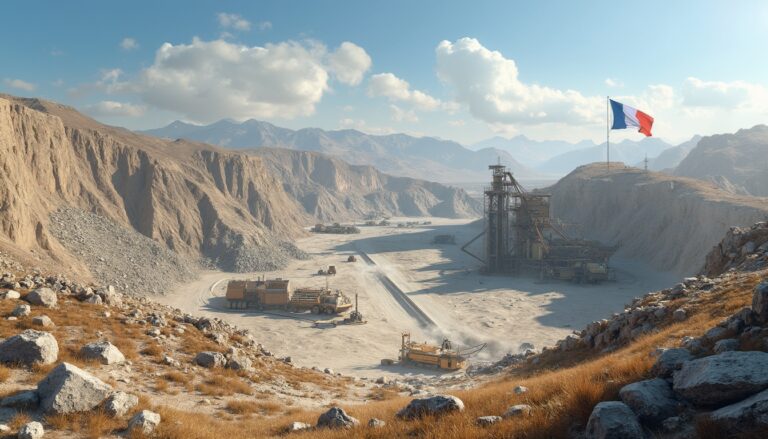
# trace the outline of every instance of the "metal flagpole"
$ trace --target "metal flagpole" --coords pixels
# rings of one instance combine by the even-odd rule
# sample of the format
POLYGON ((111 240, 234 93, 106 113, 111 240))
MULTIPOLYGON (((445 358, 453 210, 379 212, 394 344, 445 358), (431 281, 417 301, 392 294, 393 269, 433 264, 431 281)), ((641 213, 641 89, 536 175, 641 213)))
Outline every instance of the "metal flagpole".
POLYGON ((610 128, 610 98, 611 97, 607 96, 606 103, 606 137, 607 153, 606 158, 607 170, 610 171, 610 142, 609 138, 610 128))

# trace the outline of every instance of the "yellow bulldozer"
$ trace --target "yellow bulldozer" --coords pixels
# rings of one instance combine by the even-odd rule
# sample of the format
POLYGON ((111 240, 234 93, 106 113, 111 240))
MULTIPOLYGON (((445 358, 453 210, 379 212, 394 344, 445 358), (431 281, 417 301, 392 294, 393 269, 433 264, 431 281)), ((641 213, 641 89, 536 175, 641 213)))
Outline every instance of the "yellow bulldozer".
MULTIPOLYGON (((445 338, 440 346, 428 344, 427 342, 421 343, 411 341, 411 333, 405 332, 402 337, 399 361, 403 364, 437 368, 443 370, 452 371, 459 370, 466 367, 469 357, 475 354, 485 348, 486 344, 479 345, 464 349, 455 349, 451 341, 445 338)), ((383 360, 383 364, 393 363, 394 362, 383 360)))

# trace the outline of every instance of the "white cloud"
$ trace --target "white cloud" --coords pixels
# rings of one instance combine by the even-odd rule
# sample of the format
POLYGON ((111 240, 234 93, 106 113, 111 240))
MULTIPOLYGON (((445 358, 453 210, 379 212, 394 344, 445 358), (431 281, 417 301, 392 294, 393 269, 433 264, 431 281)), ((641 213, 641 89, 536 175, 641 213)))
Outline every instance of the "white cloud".
POLYGON ((466 122, 463 120, 451 120, 450 122, 449 120, 449 125, 456 127, 462 127, 466 125, 466 122))
POLYGON ((102 101, 98 103, 91 105, 85 107, 85 111, 93 116, 112 117, 116 116, 131 117, 137 117, 143 115, 145 111, 145 108, 141 106, 128 103, 124 103, 115 101, 102 101))
POLYGON ((718 81, 706 81, 693 77, 689 77, 684 82, 682 88, 682 97, 684 105, 692 107, 716 107, 729 109, 754 106, 762 107, 766 105, 767 92, 764 86, 743 81, 722 82, 718 81))
MULTIPOLYGON (((217 15, 218 19, 219 25, 224 28, 229 28, 241 31, 249 31, 251 27, 251 23, 237 14, 231 13, 220 13, 217 15)), ((271 22, 268 26, 271 27, 271 22)))
MULTIPOLYGON (((196 38, 189 44, 174 45, 167 42, 158 49, 153 65, 143 71, 135 85, 145 102, 156 107, 181 113, 196 122, 207 122, 227 117, 236 119, 281 117, 288 118, 313 114, 316 106, 328 89, 329 72, 326 64, 327 52, 325 46, 315 43, 284 42, 251 47, 220 40, 206 42, 196 38)), ((346 80, 355 79, 347 76, 346 80)))
POLYGON ((272 23, 269 21, 262 21, 258 23, 257 24, 258 29, 262 31, 266 31, 272 29, 272 23))
POLYGON ((441 101, 419 90, 411 90, 409 83, 391 73, 382 73, 371 76, 369 81, 368 94, 373 97, 381 96, 389 99, 390 101, 408 103, 412 105, 417 109, 427 111, 435 110, 441 107, 441 101))
POLYGON ((551 123, 580 124, 599 123, 604 112, 604 98, 585 96, 575 90, 560 90, 535 84, 526 84, 519 80, 517 67, 514 61, 504 57, 499 51, 492 51, 482 46, 478 40, 471 38, 462 38, 453 43, 444 40, 436 47, 437 73, 440 80, 454 91, 457 102, 467 106, 472 115, 491 124, 534 124, 551 123))
POLYGON ((331 71, 340 82, 349 85, 358 85, 362 80, 365 74, 370 68, 372 63, 371 58, 362 47, 350 42, 343 42, 335 52, 331 53, 328 57, 328 66, 331 71))
POLYGON ((6 86, 25 91, 31 92, 36 89, 36 85, 32 83, 19 79, 4 78, 4 83, 6 86))
POLYGON ((419 119, 414 110, 405 110, 391 103, 390 107, 391 115, 393 120, 399 122, 409 122, 413 123, 418 122, 419 119))
POLYGON ((373 126, 369 125, 366 121, 358 119, 348 118, 344 118, 339 121, 339 129, 353 129, 367 133, 371 134, 382 135, 387 134, 391 134, 395 131, 388 127, 381 127, 373 126))
POLYGON ((610 78, 606 78, 604 82, 607 87, 612 88, 619 88, 624 87, 624 83, 615 79, 610 78))
POLYGON ((126 37, 121 41, 120 46, 123 50, 129 51, 130 50, 134 50, 139 48, 139 44, 137 42, 134 38, 126 37))

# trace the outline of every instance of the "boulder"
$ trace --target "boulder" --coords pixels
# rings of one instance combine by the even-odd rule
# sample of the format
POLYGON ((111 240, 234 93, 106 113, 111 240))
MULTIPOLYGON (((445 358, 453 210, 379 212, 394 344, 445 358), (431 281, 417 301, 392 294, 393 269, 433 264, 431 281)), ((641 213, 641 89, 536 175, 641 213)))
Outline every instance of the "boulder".
POLYGON ((39 397, 36 391, 32 390, 17 393, 6 397, 0 400, 0 407, 9 407, 19 409, 33 409, 37 407, 39 403, 39 397))
POLYGON ((21 297, 20 293, 14 290, 8 290, 1 294, 0 295, 0 299, 7 300, 19 299, 21 297))
POLYGON ((18 439, 39 439, 43 437, 45 432, 43 426, 40 422, 33 421, 25 424, 19 429, 17 436, 18 439))
POLYGON ((489 426, 497 423, 501 421, 503 417, 497 416, 481 416, 476 419, 476 425, 486 427, 484 426, 489 426))
POLYGON ((717 424, 723 427, 728 431, 734 433, 747 431, 759 428, 768 428, 768 389, 746 399, 721 408, 710 413, 709 418, 717 424))
POLYGON ((768 281, 763 281, 754 289, 752 304, 752 309, 755 313, 760 323, 768 323, 768 281))
POLYGON ((659 377, 671 377, 674 371, 679 370, 685 362, 692 360, 694 357, 687 349, 681 348, 674 348, 670 349, 666 349, 661 352, 652 368, 652 372, 659 377))
POLYGON ((629 406, 642 422, 657 425, 667 418, 677 414, 678 403, 675 399, 674 394, 670 385, 666 380, 660 378, 656 378, 629 384, 620 389, 619 396, 624 403, 629 406))
POLYGON ((359 421, 355 418, 350 416, 340 407, 333 407, 326 412, 320 415, 317 422, 317 427, 325 427, 334 429, 337 428, 351 428, 359 425, 359 421))
POLYGON ((679 308, 674 311, 672 315, 674 320, 680 322, 680 321, 684 321, 687 317, 687 312, 684 308, 679 308))
POLYGON ((195 363, 203 367, 209 368, 218 367, 224 367, 227 361, 225 356, 221 353, 212 351, 205 351, 197 354, 194 360, 195 363))
POLYGON ((527 387, 517 385, 513 390, 516 395, 520 395, 525 393, 528 392, 529 389, 527 387))
POLYGON ((38 383, 37 390, 41 400, 40 406, 43 411, 50 414, 66 414, 91 410, 101 404, 112 392, 111 387, 94 376, 76 366, 65 362, 57 366, 42 380, 38 383))
POLYGON ((38 288, 30 292, 24 299, 26 301, 33 305, 42 306, 49 308, 54 308, 57 304, 57 295, 52 289, 45 287, 41 288, 38 288))
POLYGON ((32 319, 32 322, 34 325, 46 328, 54 327, 55 325, 51 319, 48 316, 44 315, 40 315, 42 316, 37 316, 32 319))
POLYGON ((42 365, 51 364, 57 361, 59 349, 58 344, 54 336, 47 332, 28 329, 21 333, 4 340, 0 344, 0 362, 5 363, 10 363, 21 364, 29 366, 36 364, 42 365))
POLYGON ((735 351, 727 352, 694 360, 684 363, 681 369, 674 374, 674 391, 694 404, 700 406, 714 406, 731 403, 739 400, 768 388, 768 353, 753 351, 745 352, 735 351))
POLYGON ((81 348, 80 353, 85 359, 92 360, 96 360, 103 364, 107 365, 123 363, 125 361, 125 357, 119 349, 108 341, 102 341, 100 342, 90 343, 85 345, 81 348))
POLYGON ((112 394, 105 402, 104 407, 107 414, 114 417, 121 417, 125 415, 134 407, 138 404, 139 400, 137 396, 124 392, 120 391, 112 394))
POLYGON ((531 405, 525 404, 518 404, 512 406, 508 408, 502 416, 504 418, 509 418, 526 416, 530 416, 532 409, 531 405))
POLYGON ((462 400, 452 395, 437 395, 430 397, 417 399, 413 399, 406 407, 397 412, 396 417, 404 419, 416 419, 426 415, 440 415, 456 411, 460 412, 464 410, 464 405, 462 400))
POLYGON ((235 370, 250 370, 252 367, 252 360, 245 355, 241 353, 236 351, 230 355, 227 361, 226 366, 227 368, 235 370))
POLYGON ((131 418, 128 424, 127 430, 130 432, 136 431, 149 436, 157 427, 161 421, 161 416, 157 413, 147 410, 143 410, 131 418))
POLYGON ((739 339, 728 338, 730 339, 723 339, 716 342, 713 348, 713 351, 718 354, 723 352, 736 351, 739 346, 739 339))
POLYGON ((101 290, 97 293, 99 297, 101 297, 102 301, 109 306, 117 307, 121 307, 123 303, 122 299, 122 295, 115 290, 114 286, 111 285, 106 288, 101 290))
POLYGON ((382 428, 386 426, 386 422, 380 419, 376 418, 370 418, 367 424, 369 428, 382 428))
POLYGON ((293 432, 307 430, 313 429, 311 425, 306 423, 294 421, 287 427, 287 431, 289 432, 293 432))
POLYGON ((11 314, 14 317, 25 317, 31 314, 31 307, 27 304, 18 304, 13 310, 11 314))
POLYGON ((624 403, 617 401, 605 401, 597 404, 594 408, 590 416, 588 421, 585 435, 587 439, 643 439, 643 431, 633 411, 624 403))

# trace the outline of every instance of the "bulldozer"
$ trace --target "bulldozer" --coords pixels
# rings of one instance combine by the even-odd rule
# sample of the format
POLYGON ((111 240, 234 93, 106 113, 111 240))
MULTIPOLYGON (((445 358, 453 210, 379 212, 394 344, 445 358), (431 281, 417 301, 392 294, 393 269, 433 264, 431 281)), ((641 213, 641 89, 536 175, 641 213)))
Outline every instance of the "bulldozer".
MULTIPOLYGON (((464 349, 458 349, 454 348, 452 343, 449 339, 445 338, 439 346, 426 343, 428 342, 420 343, 411 341, 411 334, 405 331, 402 336, 399 360, 401 364, 413 365, 436 368, 441 370, 452 371, 459 370, 467 366, 469 357, 479 352, 485 348, 486 344, 482 344, 464 349)), ((389 364, 394 362, 387 360, 383 360, 381 364, 389 364)))

